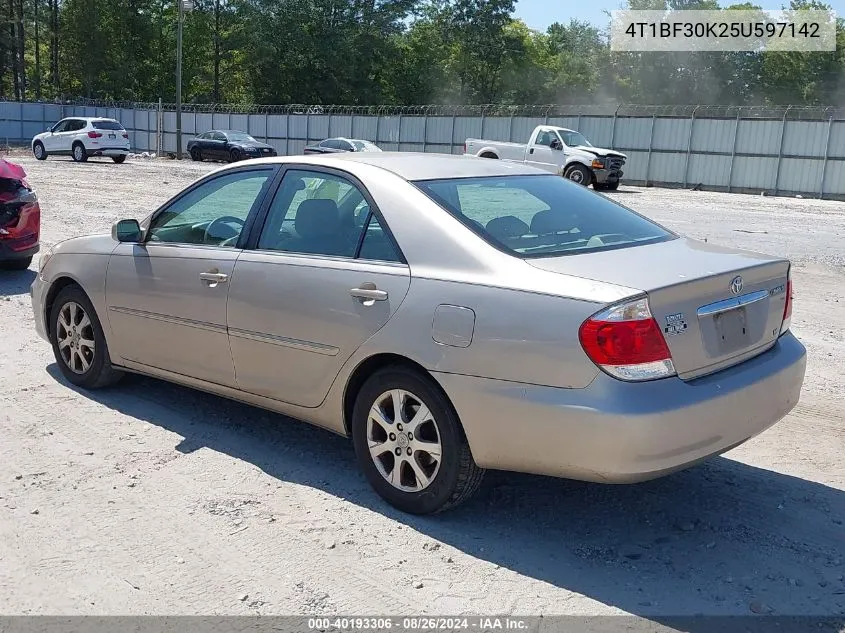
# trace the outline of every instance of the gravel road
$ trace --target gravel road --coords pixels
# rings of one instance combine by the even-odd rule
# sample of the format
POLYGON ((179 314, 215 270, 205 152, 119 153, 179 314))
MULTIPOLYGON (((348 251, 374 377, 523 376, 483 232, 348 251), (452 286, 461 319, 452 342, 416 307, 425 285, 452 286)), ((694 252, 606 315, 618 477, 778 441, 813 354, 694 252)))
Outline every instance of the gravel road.
MULTIPOLYGON (((34 333, 28 291, 35 272, 0 273, 0 465, 0 612, 7 614, 636 614, 655 621, 672 614, 845 614, 845 338, 845 205, 833 202, 624 187, 612 197, 688 236, 790 256, 796 264, 793 329, 809 350, 808 375, 800 405, 784 421, 742 447, 694 469, 646 484, 616 487, 491 472, 476 498, 455 512, 431 518, 404 517, 380 501, 357 470, 350 442, 270 413, 150 379, 134 377, 109 390, 83 394, 62 381, 48 346, 34 333)), ((44 245, 72 236, 107 230, 114 218, 143 215, 214 165, 131 159, 121 166, 100 159, 79 165, 59 158, 40 163, 20 158, 42 200, 44 245)))

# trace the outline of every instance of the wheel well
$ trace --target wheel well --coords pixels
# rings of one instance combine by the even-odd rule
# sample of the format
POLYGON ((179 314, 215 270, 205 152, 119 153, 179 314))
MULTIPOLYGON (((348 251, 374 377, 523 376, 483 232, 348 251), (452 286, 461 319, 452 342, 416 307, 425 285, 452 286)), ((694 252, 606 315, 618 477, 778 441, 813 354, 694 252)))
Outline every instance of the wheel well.
POLYGON ((52 311, 52 307, 56 297, 64 288, 75 285, 80 287, 82 289, 76 281, 68 277, 60 277, 52 283, 48 291, 45 303, 45 318, 46 328, 48 335, 51 334, 52 322, 51 324, 50 315, 52 311))
POLYGON ((348 379, 343 398, 343 419, 345 432, 350 436, 351 430, 351 424, 356 398, 365 381, 376 372, 388 366, 401 366, 414 370, 427 377, 432 378, 432 382, 443 394, 449 400, 448 396, 439 384, 423 366, 405 357, 395 354, 385 353, 371 356, 358 365, 348 379))
POLYGON ((498 159, 498 156, 491 152, 484 152, 479 156, 483 158, 494 159, 498 159))
POLYGON ((39 139, 34 141, 33 146, 39 145, 43 146, 43 142, 39 139))

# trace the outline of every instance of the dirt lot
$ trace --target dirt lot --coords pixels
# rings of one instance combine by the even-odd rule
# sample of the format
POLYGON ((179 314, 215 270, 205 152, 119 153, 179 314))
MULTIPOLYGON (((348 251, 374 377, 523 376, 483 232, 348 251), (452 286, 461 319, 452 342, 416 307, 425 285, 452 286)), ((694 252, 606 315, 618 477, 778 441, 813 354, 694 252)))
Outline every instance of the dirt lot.
MULTIPOLYGON (((666 614, 845 614, 845 327, 845 207, 842 203, 691 192, 623 188, 614 197, 680 232, 714 242, 788 255, 796 262, 794 330, 810 351, 807 379, 800 406, 780 424, 726 456, 662 480, 634 486, 612 487, 490 472, 478 496, 458 511, 432 518, 404 517, 380 501, 359 473, 348 441, 269 413, 149 379, 133 377, 112 390, 82 394, 61 381, 49 348, 34 333, 28 291, 34 271, 0 275, 0 465, 0 612, 11 614, 523 614, 590 614, 635 613, 655 620, 666 614)), ((121 166, 98 160, 83 165, 55 158, 43 163, 21 159, 43 201, 43 243, 107 229, 118 216, 142 216, 212 166, 134 159, 121 166)))

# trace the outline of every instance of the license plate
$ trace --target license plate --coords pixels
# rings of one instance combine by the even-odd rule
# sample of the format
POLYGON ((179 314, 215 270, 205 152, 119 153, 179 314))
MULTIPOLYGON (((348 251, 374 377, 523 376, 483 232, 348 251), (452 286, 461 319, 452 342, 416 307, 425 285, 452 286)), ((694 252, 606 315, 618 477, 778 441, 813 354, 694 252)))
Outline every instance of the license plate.
POLYGON ((714 321, 719 339, 719 346, 724 354, 745 346, 748 342, 748 329, 746 319, 746 311, 745 307, 738 307, 738 308, 714 315, 714 321))
POLYGON ((108 135, 110 139, 115 139, 116 137, 116 135, 112 133, 111 133, 108 135))

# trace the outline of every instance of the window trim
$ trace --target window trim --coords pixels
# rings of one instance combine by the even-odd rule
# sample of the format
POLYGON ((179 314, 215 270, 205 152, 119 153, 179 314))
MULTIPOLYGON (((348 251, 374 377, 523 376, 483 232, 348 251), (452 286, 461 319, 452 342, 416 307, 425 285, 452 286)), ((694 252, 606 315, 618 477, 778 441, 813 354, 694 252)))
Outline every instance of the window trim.
POLYGON ((256 217, 243 249, 260 253, 300 257, 312 259, 322 259, 339 261, 357 261, 375 263, 387 265, 397 265, 408 266, 408 262, 393 233, 369 191, 362 181, 349 172, 336 168, 320 165, 297 163, 284 163, 280 167, 272 195, 266 195, 262 207, 256 217), (331 175, 345 179, 358 188, 369 207, 367 222, 362 232, 353 257, 327 255, 316 253, 299 253, 288 251, 265 249, 258 249, 259 239, 267 222, 273 201, 281 189, 285 177, 289 171, 307 171, 315 173, 331 175), (372 260, 359 258, 364 235, 373 213, 376 217, 398 256, 398 261, 372 260))
POLYGON ((182 246, 220 248, 243 250, 251 234, 254 224, 268 202, 268 193, 277 187, 281 170, 278 165, 250 165, 211 173, 179 192, 164 203, 142 221, 143 234, 141 243, 145 246, 151 245, 178 245, 182 246), (223 247, 211 244, 196 244, 185 242, 151 242, 149 230, 155 219, 192 192, 208 183, 220 178, 238 174, 252 172, 268 172, 269 174, 245 220, 244 227, 235 245, 223 247))

